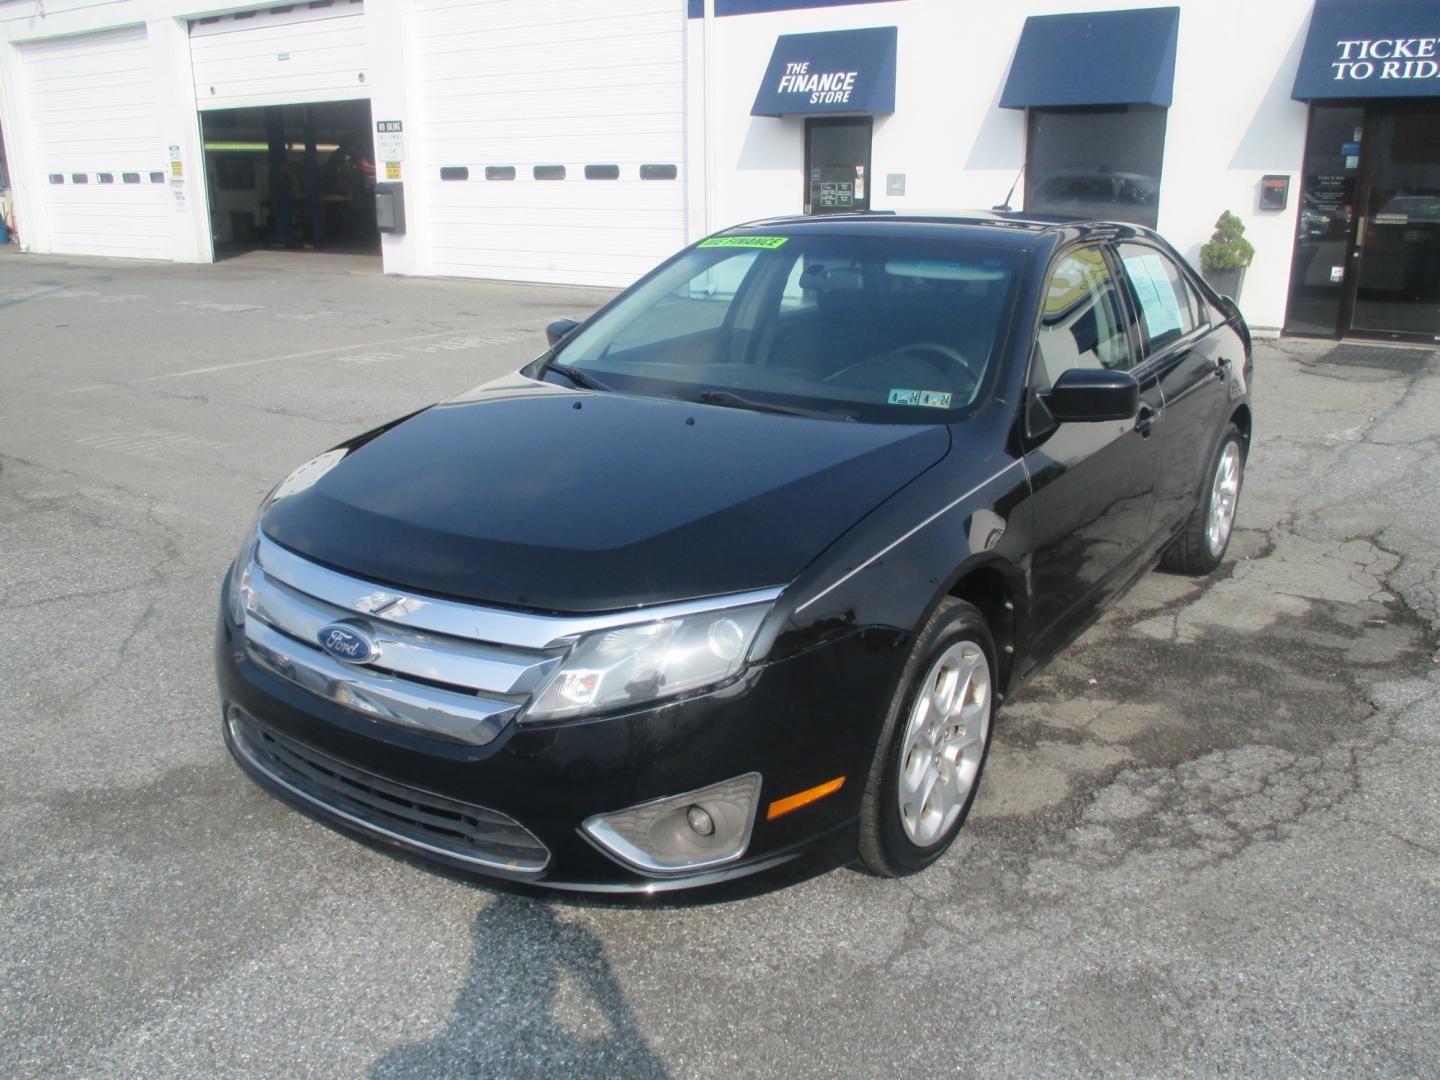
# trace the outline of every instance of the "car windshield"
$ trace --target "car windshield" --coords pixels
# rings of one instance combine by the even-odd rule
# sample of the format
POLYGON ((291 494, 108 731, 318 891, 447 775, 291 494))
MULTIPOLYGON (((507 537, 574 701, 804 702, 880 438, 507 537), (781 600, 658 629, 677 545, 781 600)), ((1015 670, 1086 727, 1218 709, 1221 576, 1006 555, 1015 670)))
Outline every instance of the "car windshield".
POLYGON ((949 421, 976 403, 996 362, 1022 256, 1015 250, 941 241, 878 236, 779 236, 714 237, 687 251, 630 290, 553 354, 550 362, 579 373, 579 381, 622 392, 847 419, 903 423, 949 421))

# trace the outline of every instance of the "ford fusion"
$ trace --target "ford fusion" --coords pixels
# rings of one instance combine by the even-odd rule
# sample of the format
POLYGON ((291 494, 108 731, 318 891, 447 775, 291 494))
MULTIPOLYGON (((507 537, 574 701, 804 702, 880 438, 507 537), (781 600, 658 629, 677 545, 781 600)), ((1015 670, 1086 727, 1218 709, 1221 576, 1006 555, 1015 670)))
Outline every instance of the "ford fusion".
POLYGON ((337 825, 464 870, 563 888, 642 891, 700 885, 780 865, 821 843, 846 846, 876 875, 922 870, 950 846, 973 804, 1003 698, 1155 563, 1192 575, 1214 570, 1228 545, 1251 434, 1249 333, 1232 300, 1218 296, 1154 233, 1127 225, 1041 221, 1010 214, 939 217, 852 215, 767 221, 714 235, 678 253, 583 323, 556 319, 547 352, 521 371, 357 437, 300 467, 267 496, 224 585, 216 645, 224 736, 237 761, 261 784, 337 825))

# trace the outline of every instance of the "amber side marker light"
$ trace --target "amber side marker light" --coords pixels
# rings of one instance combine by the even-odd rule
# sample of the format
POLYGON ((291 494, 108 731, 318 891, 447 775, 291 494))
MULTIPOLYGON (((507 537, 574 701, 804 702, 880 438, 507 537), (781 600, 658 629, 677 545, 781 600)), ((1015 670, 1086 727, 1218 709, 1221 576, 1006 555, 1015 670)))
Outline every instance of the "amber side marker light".
POLYGON ((839 790, 845 782, 846 776, 840 776, 824 783, 770 803, 766 813, 767 820, 772 820, 825 797, 839 790))

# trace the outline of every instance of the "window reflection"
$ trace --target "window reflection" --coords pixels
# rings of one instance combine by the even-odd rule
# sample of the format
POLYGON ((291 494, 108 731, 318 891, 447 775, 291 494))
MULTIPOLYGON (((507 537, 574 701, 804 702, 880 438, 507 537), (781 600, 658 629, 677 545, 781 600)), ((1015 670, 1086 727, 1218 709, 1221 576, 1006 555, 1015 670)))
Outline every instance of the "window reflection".
POLYGON ((1166 110, 1147 106, 1122 106, 1097 108, 1029 110, 1026 173, 1026 209, 1032 212, 1084 218, 1126 221, 1154 228, 1157 224, 1166 119, 1166 110))

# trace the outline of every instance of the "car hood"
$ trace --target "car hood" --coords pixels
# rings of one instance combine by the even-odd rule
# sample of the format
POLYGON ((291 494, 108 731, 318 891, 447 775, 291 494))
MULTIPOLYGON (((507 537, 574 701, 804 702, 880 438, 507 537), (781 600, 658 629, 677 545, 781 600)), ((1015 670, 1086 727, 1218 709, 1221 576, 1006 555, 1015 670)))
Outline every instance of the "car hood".
POLYGON ((377 583, 488 603, 557 612, 594 612, 785 585, 849 527, 943 456, 950 443, 945 427, 848 423, 605 393, 581 393, 514 376, 451 402, 437 405, 339 448, 303 482, 283 484, 262 520, 268 537, 308 558, 377 583))

